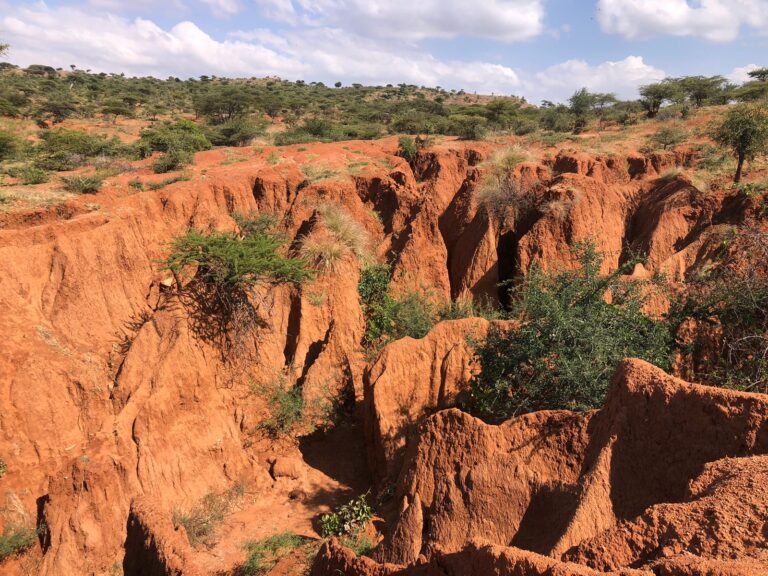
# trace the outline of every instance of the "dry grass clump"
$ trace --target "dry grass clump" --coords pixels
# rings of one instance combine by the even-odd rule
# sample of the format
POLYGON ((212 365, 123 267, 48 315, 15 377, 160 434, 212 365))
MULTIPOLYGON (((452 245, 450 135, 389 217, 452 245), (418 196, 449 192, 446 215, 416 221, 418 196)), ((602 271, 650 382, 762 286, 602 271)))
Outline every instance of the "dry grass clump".
POLYGON ((370 239, 367 230, 339 205, 327 203, 319 206, 315 211, 322 226, 322 231, 302 240, 301 256, 310 262, 318 269, 325 272, 336 271, 341 261, 348 256, 352 256, 365 263, 370 257, 369 251, 370 239))

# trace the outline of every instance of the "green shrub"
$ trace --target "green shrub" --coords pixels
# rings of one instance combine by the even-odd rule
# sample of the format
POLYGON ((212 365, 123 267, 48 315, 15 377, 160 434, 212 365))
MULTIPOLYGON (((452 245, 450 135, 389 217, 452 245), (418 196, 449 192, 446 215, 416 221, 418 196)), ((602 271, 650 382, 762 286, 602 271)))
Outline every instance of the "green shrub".
POLYGON ((696 378, 709 384, 753 392, 768 393, 768 234, 753 226, 729 229, 729 237, 723 240, 723 257, 708 274, 703 274, 689 284, 686 297, 676 303, 671 314, 680 322, 689 317, 693 317, 704 326, 717 327, 719 354, 699 353, 694 349, 696 378))
POLYGON ((471 115, 457 114, 449 116, 449 133, 458 137, 464 140, 481 140, 485 137, 487 129, 487 121, 484 117, 471 115))
POLYGON ((0 161, 11 159, 15 157, 19 148, 18 138, 13 134, 5 130, 0 130, 0 161))
POLYGON ((5 461, 1 458, 0 459, 0 480, 7 472, 7 465, 5 461))
POLYGON ((189 154, 210 149, 211 143, 206 135, 204 127, 187 120, 182 120, 174 123, 166 122, 158 126, 142 130, 138 148, 141 157, 147 158, 154 152, 167 152, 176 151, 185 152, 189 154))
POLYGON ((49 173, 42 169, 29 165, 22 168, 19 172, 19 177, 24 185, 35 185, 44 183, 48 181, 50 177, 49 173))
POLYGON ((290 383, 286 374, 281 373, 278 377, 265 384, 259 385, 252 384, 251 388, 253 392, 266 400, 269 413, 269 417, 260 425, 274 438, 292 434, 297 426, 303 422, 306 408, 301 387, 290 383))
POLYGON ((61 176, 65 191, 82 194, 95 194, 101 189, 104 179, 100 174, 93 174, 91 175, 85 175, 61 176))
POLYGON ((85 164, 91 159, 99 157, 115 157, 129 154, 128 149, 116 138, 108 139, 102 136, 92 135, 82 131, 59 128, 54 130, 46 130, 39 133, 41 141, 35 152, 36 156, 35 163, 41 169, 56 171, 64 171, 73 170, 85 164))
POLYGON ((248 553, 248 557, 237 573, 243 576, 260 576, 268 574, 280 558, 305 544, 306 539, 293 533, 283 532, 258 541, 245 543, 245 547, 248 553))
POLYGON ((158 174, 166 173, 184 168, 193 162, 193 155, 188 151, 177 148, 173 148, 168 151, 160 155, 152 164, 153 171, 158 174))
POLYGON ((128 182, 129 187, 130 187, 138 191, 144 191, 145 187, 144 183, 140 180, 138 178, 134 178, 128 182))
POLYGON ((687 131, 681 128, 673 126, 666 126, 661 128, 654 134, 650 137, 650 141, 655 144, 662 147, 664 150, 682 143, 689 137, 687 131))
POLYGON ((260 284, 299 283, 311 277, 311 273, 302 259, 286 256, 280 253, 288 241, 282 236, 273 232, 264 225, 257 224, 246 233, 216 232, 205 234, 193 229, 173 241, 171 252, 165 263, 167 268, 177 274, 181 274, 192 265, 197 267, 196 277, 203 282, 213 285, 221 292, 248 288, 260 284))
POLYGON ((327 514, 323 514, 320 519, 321 534, 325 537, 335 536, 356 535, 360 533, 372 519, 374 514, 373 510, 367 501, 367 494, 364 494, 337 508, 334 512, 327 514))
POLYGON ((482 371, 471 382, 471 397, 467 407, 474 413, 493 421, 536 410, 553 409, 587 410, 600 406, 604 400, 611 375, 620 361, 627 357, 639 357, 668 370, 672 351, 672 339, 669 324, 646 317, 641 310, 644 301, 639 284, 622 280, 621 275, 631 270, 630 263, 608 277, 599 274, 602 257, 592 245, 579 245, 579 269, 547 273, 534 267, 513 294, 514 300, 511 316, 522 322, 518 328, 511 330, 492 329, 484 342, 475 345, 482 371), (606 302, 606 294, 610 294, 610 304, 606 302))
POLYGON ((207 134, 212 144, 219 146, 247 146, 254 138, 264 135, 266 126, 264 122, 257 122, 246 119, 239 119, 226 122, 222 124, 209 127, 207 134))
POLYGON ((6 525, 0 537, 0 563, 10 557, 20 554, 34 545, 37 537, 37 532, 32 529, 10 525, 6 525))
POLYGON ((424 294, 412 291, 398 297, 392 296, 390 292, 390 267, 386 265, 373 265, 365 268, 362 272, 358 288, 366 321, 364 343, 376 349, 391 341, 406 337, 423 338, 440 318, 438 306, 424 294))
POLYGON ((403 158, 410 163, 416 159, 418 152, 418 147, 414 138, 403 136, 399 138, 397 155, 403 158))

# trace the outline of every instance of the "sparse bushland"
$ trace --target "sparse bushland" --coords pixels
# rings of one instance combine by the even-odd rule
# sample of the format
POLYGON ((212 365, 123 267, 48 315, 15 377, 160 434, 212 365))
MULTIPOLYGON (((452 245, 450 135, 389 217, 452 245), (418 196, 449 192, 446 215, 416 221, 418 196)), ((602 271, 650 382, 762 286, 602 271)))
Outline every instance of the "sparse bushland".
POLYGON ((374 512, 367 500, 367 493, 360 496, 339 507, 331 513, 323 514, 320 518, 320 525, 321 533, 324 537, 337 536, 357 536, 373 518, 374 512))
POLYGON ((723 120, 713 129, 712 138, 721 145, 732 150, 737 160, 737 165, 734 177, 734 182, 739 183, 742 176, 744 162, 768 154, 768 106, 757 104, 741 104, 727 111, 723 120))
POLYGON ((236 572, 237 576, 262 576, 268 573, 282 557, 292 552, 306 543, 308 539, 289 532, 284 532, 256 541, 247 542, 244 546, 248 553, 248 557, 245 563, 238 568, 236 572))
POLYGON ((492 328, 486 340, 476 345, 476 352, 482 370, 471 382, 471 395, 467 405, 471 412, 492 421, 502 420, 518 414, 545 409, 588 410, 602 405, 612 373, 620 361, 627 357, 639 357, 668 370, 673 349, 670 327, 664 322, 646 317, 641 310, 644 303, 643 289, 650 287, 622 279, 621 275, 630 271, 635 262, 628 263, 612 274, 603 277, 599 274, 602 256, 589 244, 577 246, 578 269, 547 272, 534 267, 513 291, 509 317, 520 322, 519 327, 506 331, 492 328))
POLYGON ((0 563, 10 557, 21 554, 33 546, 37 538, 37 533, 34 529, 18 526, 6 525, 0 537, 0 563))
POLYGON ((245 489, 243 485, 237 484, 231 488, 222 492, 212 492, 208 494, 196 505, 185 511, 177 510, 173 512, 173 523, 175 528, 183 527, 192 546, 197 547, 203 546, 208 547, 214 546, 216 542, 216 533, 218 528, 230 512, 236 500, 244 495, 245 489))

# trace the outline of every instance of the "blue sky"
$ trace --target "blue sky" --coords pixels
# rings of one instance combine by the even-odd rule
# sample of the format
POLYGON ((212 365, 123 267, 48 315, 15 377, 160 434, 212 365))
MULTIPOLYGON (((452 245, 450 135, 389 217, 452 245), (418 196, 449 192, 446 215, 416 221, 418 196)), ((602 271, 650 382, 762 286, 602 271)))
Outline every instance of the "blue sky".
POLYGON ((744 80, 748 68, 768 64, 768 0, 475 0, 196 0, 131 0, 66 0, 42 2, 0 0, 0 40, 11 44, 10 61, 22 65, 37 63, 139 75, 191 77, 203 74, 236 77, 275 75, 292 80, 376 84, 404 82, 487 93, 522 95, 535 103, 542 99, 563 100, 581 86, 634 98, 638 86, 670 75, 723 74, 735 81, 744 80))

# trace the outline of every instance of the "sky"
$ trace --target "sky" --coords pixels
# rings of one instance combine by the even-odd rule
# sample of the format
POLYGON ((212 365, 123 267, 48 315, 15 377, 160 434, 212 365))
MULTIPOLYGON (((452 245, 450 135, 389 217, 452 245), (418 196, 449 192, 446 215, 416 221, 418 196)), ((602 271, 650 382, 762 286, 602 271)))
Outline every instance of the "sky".
POLYGON ((633 99, 639 86, 670 76, 721 74, 736 82, 745 81, 747 70, 768 64, 768 0, 165 0, 68 0, 40 2, 0 0, 0 41, 12 45, 6 60, 24 67, 33 63, 142 76, 189 78, 210 75, 233 77, 279 76, 283 79, 376 85, 406 83, 489 94, 519 95, 536 104, 541 100, 564 101, 579 87, 633 99))

